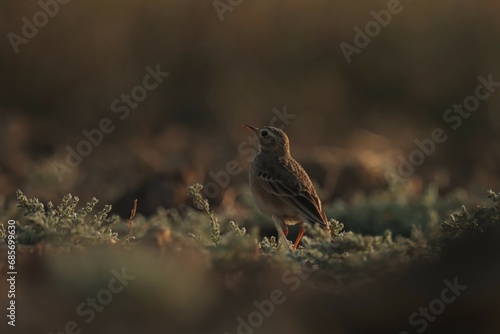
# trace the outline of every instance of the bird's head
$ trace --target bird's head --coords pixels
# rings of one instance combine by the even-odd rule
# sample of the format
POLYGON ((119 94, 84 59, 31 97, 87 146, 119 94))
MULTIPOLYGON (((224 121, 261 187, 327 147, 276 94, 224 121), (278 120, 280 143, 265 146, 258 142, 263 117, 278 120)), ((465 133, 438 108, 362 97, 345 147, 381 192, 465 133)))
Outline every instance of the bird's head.
POLYGON ((267 126, 261 128, 257 128, 252 126, 246 125, 242 126, 246 128, 255 133, 258 141, 260 150, 263 151, 273 152, 279 154, 285 155, 290 153, 289 140, 285 132, 275 127, 267 126))

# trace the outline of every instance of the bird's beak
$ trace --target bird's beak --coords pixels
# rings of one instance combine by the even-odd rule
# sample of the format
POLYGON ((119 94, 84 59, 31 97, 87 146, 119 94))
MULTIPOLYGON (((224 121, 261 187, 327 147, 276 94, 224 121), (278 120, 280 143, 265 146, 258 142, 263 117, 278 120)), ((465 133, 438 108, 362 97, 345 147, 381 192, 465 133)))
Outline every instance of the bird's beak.
POLYGON ((244 125, 241 126, 245 128, 246 128, 254 132, 258 131, 259 129, 255 127, 248 125, 244 124, 244 125))

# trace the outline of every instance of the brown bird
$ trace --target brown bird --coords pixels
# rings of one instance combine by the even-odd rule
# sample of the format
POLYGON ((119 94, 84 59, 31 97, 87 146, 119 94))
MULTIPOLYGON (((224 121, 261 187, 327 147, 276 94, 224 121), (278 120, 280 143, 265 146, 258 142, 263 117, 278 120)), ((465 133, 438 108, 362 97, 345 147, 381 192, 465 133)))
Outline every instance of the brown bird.
POLYGON ((249 171, 249 177, 250 187, 255 204, 260 211, 273 217, 278 232, 286 239, 288 232, 288 225, 300 224, 300 231, 293 245, 293 250, 296 249, 305 231, 303 225, 304 221, 311 225, 319 224, 330 233, 328 222, 317 193, 308 175, 301 165, 290 155, 290 148, 288 136, 280 129, 268 126, 260 128, 247 125, 242 126, 254 132, 257 137, 260 149, 258 155, 252 160, 249 171))

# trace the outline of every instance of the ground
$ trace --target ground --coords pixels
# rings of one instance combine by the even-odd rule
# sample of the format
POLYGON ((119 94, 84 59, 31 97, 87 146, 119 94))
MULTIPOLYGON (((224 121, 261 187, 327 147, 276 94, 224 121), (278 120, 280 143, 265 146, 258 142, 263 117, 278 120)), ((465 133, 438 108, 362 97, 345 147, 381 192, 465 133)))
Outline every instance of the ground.
MULTIPOLYGON (((475 208, 457 207, 455 213, 447 217, 442 216, 446 206, 454 202, 451 195, 447 202, 430 194, 416 202, 402 199, 404 194, 383 194, 349 205, 342 203, 344 215, 375 221, 381 219, 400 228, 400 234, 387 230, 381 233, 353 232, 338 220, 330 219, 334 244, 322 229, 310 229, 297 252, 288 253, 277 245, 274 237, 261 237, 257 228, 245 229, 222 213, 214 214, 201 192, 201 185, 190 186, 194 208, 163 210, 148 218, 141 215, 134 217, 131 233, 129 220, 107 215, 108 207, 94 214, 96 201, 80 207, 76 198, 68 196, 59 204, 43 204, 18 192, 18 205, 2 212, 2 217, 14 219, 17 239, 15 289, 16 329, 25 332, 84 332, 101 333, 119 330, 123 332, 214 333, 269 333, 279 331, 291 333, 407 333, 433 332, 488 333, 500 325, 495 315, 500 307, 497 285, 500 273, 495 260, 498 254, 500 197, 492 191, 479 200, 485 205, 475 208)), ((6 272, 8 245, 2 245, 1 271, 6 272)), ((1 231, 5 236, 9 235, 8 222, 1 231)), ((384 226, 372 223, 374 231, 384 226)))

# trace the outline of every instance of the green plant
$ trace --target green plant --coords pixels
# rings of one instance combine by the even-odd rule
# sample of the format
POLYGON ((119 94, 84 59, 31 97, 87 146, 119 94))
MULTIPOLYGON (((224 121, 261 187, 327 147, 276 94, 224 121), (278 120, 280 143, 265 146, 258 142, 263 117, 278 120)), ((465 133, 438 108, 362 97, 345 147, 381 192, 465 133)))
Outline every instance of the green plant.
POLYGON ((462 240, 471 239, 500 227, 500 195, 490 190, 487 192, 487 196, 493 203, 493 205, 489 207, 483 207, 479 206, 470 212, 463 204, 461 210, 450 215, 450 218, 442 224, 445 239, 448 241, 455 240, 462 240))
POLYGON ((70 194, 64 196, 60 204, 56 207, 51 201, 45 206, 36 198, 27 198, 19 189, 16 194, 18 202, 17 206, 24 210, 23 218, 18 223, 16 230, 17 239, 20 244, 34 244, 41 241, 70 241, 76 244, 84 242, 98 241, 115 242, 118 240, 118 235, 110 227, 119 220, 117 217, 107 217, 112 208, 110 205, 106 205, 90 219, 88 217, 98 202, 95 197, 83 207, 77 210, 77 205, 79 201, 79 197, 74 197, 70 194))

